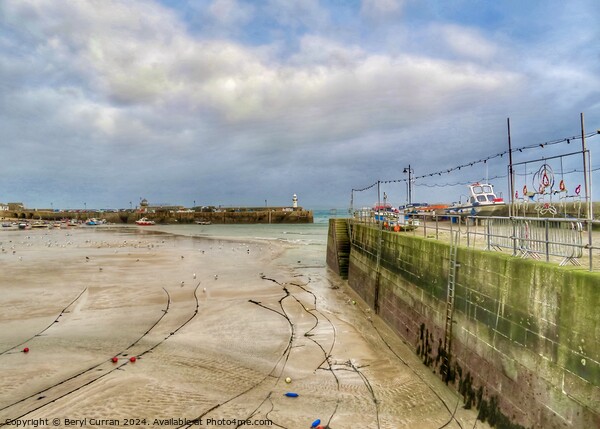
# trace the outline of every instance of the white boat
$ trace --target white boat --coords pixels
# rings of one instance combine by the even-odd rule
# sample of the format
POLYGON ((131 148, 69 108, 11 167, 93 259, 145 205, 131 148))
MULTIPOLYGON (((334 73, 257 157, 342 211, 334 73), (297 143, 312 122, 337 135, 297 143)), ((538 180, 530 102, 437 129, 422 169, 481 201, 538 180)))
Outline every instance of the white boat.
POLYGON ((201 225, 211 225, 211 221, 201 220, 197 220, 199 221, 195 221, 196 224, 201 225))
POLYGON ((144 217, 134 222, 140 226, 148 226, 155 225, 155 222, 146 218, 147 217, 144 217))
POLYGON ((468 201, 455 203, 449 206, 446 210, 446 214, 457 214, 463 216, 491 216, 498 212, 506 205, 502 198, 498 198, 494 192, 493 186, 488 183, 475 183, 468 185, 470 195, 468 201))

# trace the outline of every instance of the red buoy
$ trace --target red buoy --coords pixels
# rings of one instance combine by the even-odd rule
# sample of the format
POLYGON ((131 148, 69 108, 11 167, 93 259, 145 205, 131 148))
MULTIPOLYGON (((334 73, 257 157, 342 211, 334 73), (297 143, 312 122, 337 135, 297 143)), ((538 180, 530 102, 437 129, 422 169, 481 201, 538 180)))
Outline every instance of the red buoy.
POLYGON ((28 353, 29 352, 29 348, 27 347, 26 346, 23 350, 24 353, 28 353))
POLYGON ((134 363, 132 362, 136 362, 136 358, 137 357, 133 356, 131 358, 130 356, 130 360, 129 358, 130 362, 134 363))
POLYGON ((116 357, 114 357, 111 359, 113 363, 117 363, 118 361, 118 357, 114 356, 116 357))

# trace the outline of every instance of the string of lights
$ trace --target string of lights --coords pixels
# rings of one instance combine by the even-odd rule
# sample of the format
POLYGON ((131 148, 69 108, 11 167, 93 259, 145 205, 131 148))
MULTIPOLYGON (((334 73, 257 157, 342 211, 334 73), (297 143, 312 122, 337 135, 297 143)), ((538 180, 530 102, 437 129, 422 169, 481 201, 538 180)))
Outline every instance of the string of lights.
MULTIPOLYGON (((446 174, 482 163, 487 163, 487 161, 497 158, 501 158, 509 153, 509 150, 508 150, 474 161, 468 162, 464 164, 438 171, 417 176, 413 176, 411 180, 421 179, 438 175, 446 174)), ((520 152, 526 150, 546 147, 562 143, 570 144, 572 141, 581 140, 582 136, 573 136, 547 141, 541 143, 533 144, 512 149, 511 153, 520 152)), ((378 184, 382 184, 408 182, 408 178, 378 181, 362 189, 352 189, 353 192, 361 192, 372 188, 378 184)), ((584 135, 585 138, 596 136, 600 133, 596 131, 584 135)), ((448 184, 444 186, 453 186, 461 184, 473 183, 471 181, 464 183, 448 184)), ((427 186, 434 187, 443 185, 436 185, 414 184, 417 186, 427 186)), ((493 179, 507 177, 507 175, 491 178, 493 179)), ((594 171, 599 170, 597 169, 599 168, 591 170, 594 171)))
MULTIPOLYGON (((503 175, 499 175, 492 177, 483 177, 477 180, 473 181, 474 180, 462 182, 446 183, 441 184, 439 183, 434 184, 416 183, 414 186, 433 188, 438 187, 442 187, 463 186, 471 184, 478 181, 481 182, 485 181, 489 181, 506 178, 508 177, 508 173, 503 175)), ((565 175, 576 173, 582 173, 584 170, 574 169, 569 171, 565 171, 558 174, 565 175)), ((535 171, 524 173, 515 173, 516 176, 534 176, 535 171)), ((592 172, 599 171, 600 167, 596 167, 591 169, 592 172)))

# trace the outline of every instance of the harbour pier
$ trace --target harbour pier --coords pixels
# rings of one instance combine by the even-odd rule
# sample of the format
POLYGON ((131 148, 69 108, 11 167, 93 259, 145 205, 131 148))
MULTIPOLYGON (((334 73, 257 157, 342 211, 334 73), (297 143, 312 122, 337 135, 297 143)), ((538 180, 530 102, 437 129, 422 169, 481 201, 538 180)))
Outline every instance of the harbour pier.
MULTIPOLYGON (((569 428, 600 427, 600 318, 597 310, 600 306, 600 272, 572 264, 563 266, 544 257, 545 248, 552 249, 549 244, 536 251, 539 257, 529 254, 514 254, 508 249, 480 249, 466 243, 467 233, 451 223, 451 233, 437 234, 431 223, 429 233, 387 231, 379 224, 346 219, 330 219, 326 264, 333 270, 348 279, 348 285, 357 292, 367 306, 413 348, 423 364, 461 395, 464 407, 478 409, 478 419, 500 428, 569 428)), ((600 258, 596 247, 590 258, 600 258)), ((510 234, 507 238, 515 240, 515 234, 510 234)))

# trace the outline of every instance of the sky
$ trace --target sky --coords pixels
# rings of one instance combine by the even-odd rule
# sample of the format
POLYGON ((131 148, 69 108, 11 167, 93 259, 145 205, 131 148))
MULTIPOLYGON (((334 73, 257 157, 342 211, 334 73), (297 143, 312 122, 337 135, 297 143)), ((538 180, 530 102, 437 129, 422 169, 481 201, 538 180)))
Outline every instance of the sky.
MULTIPOLYGON (((0 0, 0 202, 23 202, 28 208, 127 208, 137 206, 143 197, 151 204, 237 206, 289 205, 295 193, 301 206, 311 209, 341 208, 371 205, 378 200, 377 185, 395 206, 406 203, 409 165, 413 202, 454 202, 465 194, 469 182, 487 180, 508 200, 508 119, 515 167, 515 190, 535 186, 535 173, 546 163, 572 196, 583 180, 581 112, 591 161, 592 183, 600 179, 600 88, 600 2, 593 0, 420 1, 416 0, 0 0)), ((600 183, 590 191, 595 201, 600 200, 600 183)))

